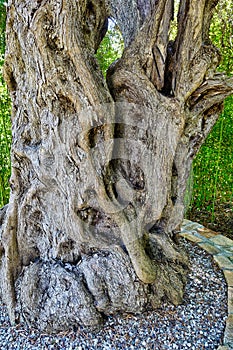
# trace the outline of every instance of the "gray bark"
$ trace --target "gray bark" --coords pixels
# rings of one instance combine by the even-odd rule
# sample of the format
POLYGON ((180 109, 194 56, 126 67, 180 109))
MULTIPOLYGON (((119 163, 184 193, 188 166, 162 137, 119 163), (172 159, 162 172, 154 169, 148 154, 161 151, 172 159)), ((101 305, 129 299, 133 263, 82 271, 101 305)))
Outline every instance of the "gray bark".
POLYGON ((169 43, 169 28, 173 13, 173 1, 135 1, 114 0, 104 1, 46 0, 42 1, 12 0, 8 2, 7 47, 5 66, 5 79, 10 90, 13 104, 12 118, 13 130, 11 193, 9 206, 0 212, 0 257, 1 291, 12 321, 20 320, 43 330, 58 331, 80 324, 89 327, 98 327, 105 316, 116 312, 141 312, 146 309, 158 307, 164 300, 177 304, 182 301, 188 262, 175 239, 175 233, 179 229, 184 213, 184 194, 192 160, 218 117, 225 97, 232 93, 232 80, 214 73, 219 61, 219 54, 208 40, 209 24, 216 0, 180 1, 177 39, 169 43), (94 54, 106 30, 106 19, 112 15, 121 28, 125 43, 124 55, 109 68, 106 84, 98 67, 94 54))

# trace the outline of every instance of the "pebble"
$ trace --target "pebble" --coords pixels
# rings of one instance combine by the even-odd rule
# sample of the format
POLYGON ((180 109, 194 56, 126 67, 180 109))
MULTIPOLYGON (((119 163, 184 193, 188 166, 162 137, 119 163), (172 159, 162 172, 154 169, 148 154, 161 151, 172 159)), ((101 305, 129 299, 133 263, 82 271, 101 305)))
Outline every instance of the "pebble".
POLYGON ((176 307, 166 303, 160 309, 138 315, 117 315, 108 317, 103 329, 96 333, 89 333, 80 327, 67 333, 61 333, 54 335, 40 334, 36 329, 28 329, 21 325, 11 327, 5 308, 0 299, 0 349, 7 350, 60 350, 93 350, 116 350, 120 349, 157 350, 168 350, 173 349, 184 350, 215 349, 222 344, 225 324, 227 316, 227 286, 222 272, 205 251, 182 238, 182 243, 189 255, 191 267, 183 303, 176 307))

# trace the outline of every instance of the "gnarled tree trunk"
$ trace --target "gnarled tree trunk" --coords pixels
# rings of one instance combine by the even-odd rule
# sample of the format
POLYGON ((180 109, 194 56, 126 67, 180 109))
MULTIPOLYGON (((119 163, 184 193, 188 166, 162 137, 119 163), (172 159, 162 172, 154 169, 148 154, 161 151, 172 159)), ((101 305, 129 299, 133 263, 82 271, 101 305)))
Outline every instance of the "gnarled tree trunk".
POLYGON ((11 193, 9 205, 1 211, 0 223, 1 291, 13 322, 17 319, 48 331, 56 331, 79 324, 96 328, 102 321, 104 316, 120 311, 137 312, 157 307, 166 299, 176 304, 181 302, 186 279, 187 259, 175 242, 175 233, 179 228, 184 214, 184 194, 192 160, 220 113, 223 99, 232 92, 232 81, 214 72, 219 62, 219 54, 208 39, 209 24, 217 0, 181 0, 178 17, 178 32, 174 42, 168 40, 174 5, 172 0, 103 0, 99 1, 83 0, 10 0, 8 4, 7 47, 5 66, 5 78, 11 93, 13 105, 12 117, 13 129, 11 193), (123 56, 109 68, 106 84, 102 76, 94 55, 105 33, 108 16, 115 18, 121 30, 125 45, 123 56))

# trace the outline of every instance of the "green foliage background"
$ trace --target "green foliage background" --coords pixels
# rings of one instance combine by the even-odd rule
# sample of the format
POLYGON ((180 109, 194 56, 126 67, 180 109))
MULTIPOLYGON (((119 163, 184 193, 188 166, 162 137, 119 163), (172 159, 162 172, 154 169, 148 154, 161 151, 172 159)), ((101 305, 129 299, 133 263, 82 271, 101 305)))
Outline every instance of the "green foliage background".
POLYGON ((193 168, 191 176, 191 180, 193 184, 192 189, 192 198, 187 213, 188 217, 194 212, 201 212, 204 210, 209 212, 209 221, 214 223, 215 217, 215 210, 216 202, 223 202, 232 204, 233 194, 232 195, 233 183, 233 148, 232 144, 233 134, 233 96, 229 96, 225 101, 224 111, 215 125, 212 131, 207 138, 193 163, 193 168))
POLYGON ((3 79, 2 72, 3 63, 4 59, 5 41, 5 9, 4 2, 0 0, 0 207, 7 203, 9 199, 9 193, 10 161, 11 134, 10 108, 10 99, 3 79))
MULTIPOLYGON (((193 169, 190 180, 193 184, 192 189, 192 196, 187 213, 188 218, 201 221, 205 220, 204 224, 213 223, 210 227, 221 231, 221 223, 217 223, 216 216, 217 212, 220 208, 224 208, 226 214, 225 219, 221 214, 221 220, 227 220, 231 211, 231 218, 233 214, 233 142, 233 95, 225 99, 224 110, 199 152, 193 163, 193 169), (220 205, 224 202, 224 206, 220 205)), ((216 12, 214 15, 210 30, 210 37, 215 46, 219 49, 222 57, 218 70, 226 72, 229 76, 233 76, 233 1, 219 1, 216 12)), ((229 230, 233 233, 233 220, 231 219, 229 230)), ((223 231, 225 228, 222 221, 223 231)))
MULTIPOLYGON (((214 222, 215 218, 216 202, 232 203, 233 173, 233 147, 232 143, 233 135, 233 95, 225 101, 225 107, 223 112, 201 149, 194 162, 187 195, 188 200, 187 213, 187 217, 193 219, 198 219, 198 213, 204 210, 208 213, 207 220, 214 222)), ((0 142, 0 207, 7 203, 9 198, 10 156, 11 133, 10 112, 10 101, 5 84, 2 77, 2 72, 5 44, 5 9, 4 2, 0 0, 0 142)), ((222 55, 222 61, 219 67, 219 71, 224 71, 229 75, 233 75, 233 6, 232 1, 221 1, 217 8, 217 11, 212 21, 210 38, 219 49, 222 55)), ((111 63, 121 56, 123 49, 123 43, 120 32, 112 22, 110 28, 103 40, 96 56, 105 77, 107 69, 111 63)))

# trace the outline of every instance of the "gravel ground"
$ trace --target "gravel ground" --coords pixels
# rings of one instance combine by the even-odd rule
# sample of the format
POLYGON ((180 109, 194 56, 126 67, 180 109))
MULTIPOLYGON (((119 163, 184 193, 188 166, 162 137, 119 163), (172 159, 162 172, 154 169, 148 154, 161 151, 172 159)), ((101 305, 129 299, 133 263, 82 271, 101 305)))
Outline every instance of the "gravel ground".
POLYGON ((105 328, 97 333, 87 333, 81 328, 68 333, 61 333, 51 336, 52 335, 41 334, 35 329, 26 329, 20 325, 16 327, 10 327, 5 307, 0 302, 0 349, 8 350, 12 349, 23 350, 29 349, 33 350, 56 349, 74 349, 78 350, 89 349, 104 349, 108 350, 113 349, 152 349, 156 350, 175 349, 180 349, 184 350, 191 349, 195 350, 204 349, 216 349, 220 345, 222 340, 227 312, 227 293, 226 284, 222 272, 212 261, 211 257, 204 251, 186 241, 182 244, 184 244, 189 253, 191 269, 183 303, 183 304, 177 307, 165 304, 162 308, 152 312, 148 312, 141 315, 118 315, 114 317, 109 317, 106 321, 105 328))

